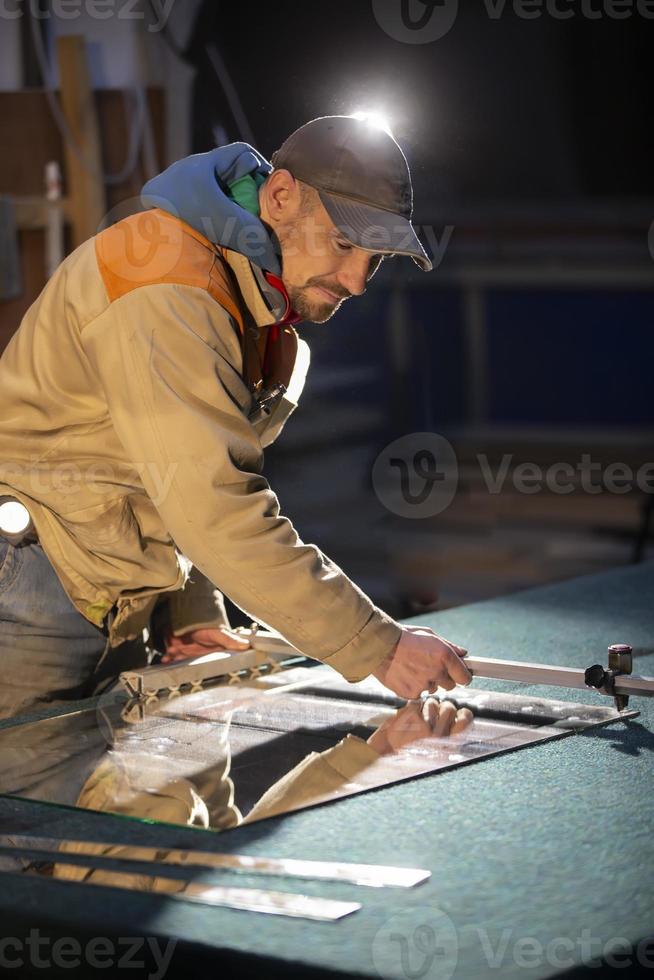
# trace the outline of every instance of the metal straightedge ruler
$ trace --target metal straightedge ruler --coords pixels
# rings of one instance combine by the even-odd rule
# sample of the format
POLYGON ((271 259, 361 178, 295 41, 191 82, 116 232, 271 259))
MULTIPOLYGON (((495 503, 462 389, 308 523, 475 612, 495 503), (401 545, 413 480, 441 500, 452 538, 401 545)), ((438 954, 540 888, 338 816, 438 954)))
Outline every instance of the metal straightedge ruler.
POLYGON ((137 670, 123 671, 119 677, 120 683, 130 698, 141 701, 152 702, 163 696, 170 698, 185 693, 192 693, 218 683, 235 684, 281 670, 284 662, 303 656, 280 635, 271 631, 239 628, 236 632, 250 640, 251 648, 240 652, 218 651, 184 661, 150 666, 137 670))
MULTIPOLYGON (((156 700, 159 695, 175 696, 180 693, 197 691, 213 683, 236 683, 282 669, 283 662, 303 655, 278 633, 258 629, 254 623, 251 630, 239 629, 240 634, 250 640, 251 648, 242 652, 217 652, 184 662, 145 668, 140 671, 128 671, 120 674, 120 681, 130 697, 140 700, 156 700)), ((632 648, 626 644, 614 644, 608 647, 608 665, 594 664, 585 669, 527 662, 465 656, 464 661, 472 676, 531 684, 589 690, 612 697, 618 710, 625 710, 630 696, 654 696, 654 677, 632 674, 632 648)))

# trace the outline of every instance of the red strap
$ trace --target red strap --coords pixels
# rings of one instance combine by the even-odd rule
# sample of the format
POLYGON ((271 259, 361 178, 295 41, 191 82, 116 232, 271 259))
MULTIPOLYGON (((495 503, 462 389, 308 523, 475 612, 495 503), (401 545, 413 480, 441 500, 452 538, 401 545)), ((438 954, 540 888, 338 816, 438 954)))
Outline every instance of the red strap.
MULTIPOLYGON (((301 316, 292 308, 289 296, 281 279, 268 271, 264 271, 265 278, 269 284, 279 292, 280 292, 285 302, 285 308, 284 313, 281 318, 277 322, 276 326, 287 325, 292 325, 301 321, 301 316)), ((278 339, 276 334, 275 339, 278 339)))
POLYGON ((268 328, 262 370, 264 378, 269 374, 270 369, 271 347, 278 341, 281 331, 280 324, 273 324, 268 328))
POLYGON ((300 322, 301 316, 293 309, 287 292, 282 280, 270 272, 264 271, 267 282, 281 294, 285 302, 285 308, 282 317, 274 324, 269 327, 266 342, 262 371, 265 378, 269 371, 271 352, 272 346, 278 342, 281 332, 282 327, 294 324, 300 322))

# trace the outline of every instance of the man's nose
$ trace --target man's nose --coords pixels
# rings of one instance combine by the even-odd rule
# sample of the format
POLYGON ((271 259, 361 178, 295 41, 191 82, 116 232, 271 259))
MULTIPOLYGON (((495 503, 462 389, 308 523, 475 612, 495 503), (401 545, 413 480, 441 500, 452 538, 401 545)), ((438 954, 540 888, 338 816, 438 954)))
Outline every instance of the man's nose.
POLYGON ((365 293, 370 264, 370 255, 363 253, 359 256, 352 256, 348 261, 341 269, 338 278, 341 284, 349 291, 351 295, 361 295, 365 293))

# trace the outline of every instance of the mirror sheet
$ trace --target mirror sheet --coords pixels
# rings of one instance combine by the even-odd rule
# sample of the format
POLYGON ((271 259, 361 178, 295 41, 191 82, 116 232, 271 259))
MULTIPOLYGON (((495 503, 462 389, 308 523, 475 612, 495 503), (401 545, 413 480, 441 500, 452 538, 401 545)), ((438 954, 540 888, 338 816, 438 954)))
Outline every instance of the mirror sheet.
POLYGON ((405 732, 400 747, 380 754, 366 741, 378 728, 397 716, 404 704, 372 678, 358 684, 346 684, 330 667, 295 666, 236 684, 226 684, 175 696, 137 701, 115 691, 86 708, 36 721, 19 721, 0 730, 0 793, 99 811, 109 811, 140 819, 195 826, 217 831, 480 760, 620 719, 613 707, 585 705, 481 690, 473 686, 447 693, 448 700, 472 710, 473 721, 463 732, 445 737, 423 737, 421 730, 405 732))

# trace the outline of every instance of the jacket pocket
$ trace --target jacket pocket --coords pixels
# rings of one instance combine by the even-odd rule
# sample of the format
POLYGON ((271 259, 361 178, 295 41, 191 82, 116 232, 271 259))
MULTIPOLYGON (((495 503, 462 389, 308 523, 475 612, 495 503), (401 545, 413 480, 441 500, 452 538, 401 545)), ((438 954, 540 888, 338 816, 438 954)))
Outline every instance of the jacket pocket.
POLYGON ((138 533, 138 526, 128 498, 124 496, 107 502, 107 501, 60 516, 60 521, 72 536, 93 551, 101 550, 101 546, 110 544, 138 533))

